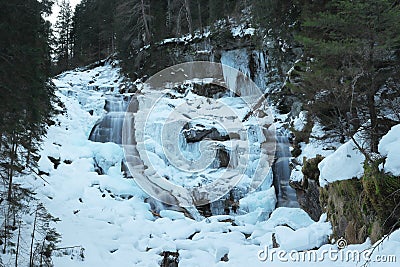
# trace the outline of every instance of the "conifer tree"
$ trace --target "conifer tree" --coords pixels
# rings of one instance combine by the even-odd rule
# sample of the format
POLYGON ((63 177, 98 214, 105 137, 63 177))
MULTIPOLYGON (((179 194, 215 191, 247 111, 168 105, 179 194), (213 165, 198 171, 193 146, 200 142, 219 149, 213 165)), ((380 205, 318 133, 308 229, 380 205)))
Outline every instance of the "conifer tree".
POLYGON ((379 136, 384 132, 379 127, 380 112, 375 101, 379 91, 386 87, 389 81, 399 77, 398 60, 397 52, 400 44, 400 6, 388 0, 371 1, 373 0, 363 1, 334 0, 321 4, 311 3, 303 8, 303 14, 302 29, 297 39, 304 44, 305 58, 297 67, 303 70, 300 74, 304 80, 297 89, 302 96, 312 112, 328 127, 343 132, 348 136, 352 136, 362 125, 368 134, 367 138, 371 152, 377 152, 379 136))
POLYGON ((14 184, 14 178, 18 175, 29 172, 35 168, 38 158, 36 154, 41 140, 45 133, 47 123, 52 115, 52 108, 53 88, 49 80, 50 72, 50 49, 49 45, 50 23, 44 20, 43 16, 51 13, 52 2, 47 0, 17 0, 13 1, 0 1, 0 48, 0 94, 4 102, 0 106, 0 164, 1 188, 6 189, 0 191, 0 203, 4 216, 1 223, 3 227, 0 238, 4 241, 3 252, 7 252, 7 246, 12 245, 9 241, 16 226, 16 217, 21 207, 20 202, 25 190, 14 184))
POLYGON ((73 44, 72 37, 72 12, 69 0, 62 0, 60 4, 60 9, 55 26, 57 36, 55 52, 56 56, 58 71, 61 71, 70 68, 73 49, 72 48, 73 44))

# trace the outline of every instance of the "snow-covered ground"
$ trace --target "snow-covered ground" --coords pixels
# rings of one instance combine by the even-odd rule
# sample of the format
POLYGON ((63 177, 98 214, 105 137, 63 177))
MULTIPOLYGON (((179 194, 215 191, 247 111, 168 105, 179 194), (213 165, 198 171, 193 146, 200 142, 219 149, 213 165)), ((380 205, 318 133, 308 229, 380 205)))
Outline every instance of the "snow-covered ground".
MULTIPOLYGON (((65 113, 57 116, 56 125, 51 126, 44 143, 39 164, 41 170, 50 173, 46 179, 50 184, 44 184, 42 180, 29 176, 17 181, 34 189, 51 214, 62 219, 55 227, 63 235, 60 247, 79 246, 84 248, 83 259, 73 255, 55 256, 53 260, 56 267, 67 266, 160 266, 163 251, 179 252, 179 266, 270 266, 272 261, 274 266, 293 264, 297 266, 358 266, 365 262, 333 260, 325 251, 337 251, 337 244, 326 244, 331 233, 330 223, 326 222, 326 216, 322 215, 319 221, 315 222, 300 208, 275 208, 276 200, 274 188, 252 194, 240 200, 241 215, 218 215, 196 221, 185 217, 182 213, 171 210, 163 210, 158 214, 154 214, 146 200, 149 196, 138 187, 133 179, 125 179, 121 171, 122 147, 113 143, 98 143, 88 140, 89 133, 97 120, 102 116, 106 94, 115 94, 121 80, 118 69, 106 65, 87 71, 72 71, 64 73, 54 80, 58 88, 56 94, 65 105, 65 113), (295 260, 289 256, 300 256, 295 251, 309 251, 318 255, 322 262, 295 260), (48 156, 61 159, 61 164, 55 169, 48 156), (95 170, 96 165, 101 166, 105 174, 99 175, 95 170), (281 248, 273 248, 273 240, 280 244, 281 248), (293 251, 284 257, 284 250, 293 251)), ((400 258, 400 231, 397 231, 374 252, 372 259, 377 255, 396 255, 400 258)), ((395 165, 389 158, 392 152, 390 143, 399 135, 389 135, 381 144, 380 149, 389 156, 385 166, 389 171, 395 165)), ((371 247, 367 240, 365 244, 348 246, 344 251, 352 250, 361 251, 371 247)), ((384 265, 372 262, 372 266, 384 266, 384 265)))

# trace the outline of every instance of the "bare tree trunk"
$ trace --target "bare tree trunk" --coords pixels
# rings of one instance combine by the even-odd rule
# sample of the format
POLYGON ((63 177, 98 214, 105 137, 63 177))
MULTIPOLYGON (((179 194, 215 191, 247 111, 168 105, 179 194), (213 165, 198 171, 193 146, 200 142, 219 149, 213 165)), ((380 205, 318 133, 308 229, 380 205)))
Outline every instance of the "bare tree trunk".
POLYGON ((16 155, 17 144, 16 143, 16 134, 17 133, 13 132, 11 141, 12 143, 12 145, 10 153, 10 164, 8 172, 9 187, 8 188, 8 196, 7 198, 9 202, 11 201, 12 197, 12 187, 14 171, 14 166, 16 155))
POLYGON ((375 100, 376 88, 374 76, 374 54, 375 40, 374 31, 372 30, 370 34, 371 38, 369 45, 369 61, 368 61, 370 76, 370 86, 369 91, 367 94, 367 103, 371 125, 370 126, 370 146, 371 152, 378 153, 378 124, 377 113, 375 105, 375 100))
POLYGON ((43 259, 43 252, 44 250, 45 238, 42 243, 42 246, 40 256, 40 266, 44 266, 42 265, 43 259))
POLYGON ((38 207, 35 212, 35 216, 34 220, 33 229, 31 237, 30 254, 30 259, 29 263, 30 262, 29 266, 31 267, 35 266, 33 264, 34 259, 33 258, 33 252, 34 240, 36 228, 37 217, 38 209, 38 207))
MULTIPOLYGON (((98 55, 98 61, 102 60, 101 59, 101 38, 100 31, 99 29, 98 36, 98 53, 97 51, 98 55)), ((100 29, 100 23, 98 24, 99 26, 100 29)))
POLYGON ((4 255, 6 253, 7 241, 7 228, 8 222, 7 217, 8 219, 8 214, 10 202, 8 202, 7 205, 8 205, 7 210, 8 211, 4 211, 4 242, 3 251, 2 251, 4 255))
POLYGON ((19 248, 20 242, 21 226, 21 221, 20 219, 19 224, 18 236, 17 241, 16 248, 15 263, 15 267, 18 267, 18 262, 19 248))
MULTIPOLYGON (((31 153, 30 149, 27 149, 26 163, 25 166, 28 167, 30 162, 31 157, 31 153)), ((28 148, 31 148, 32 146, 32 135, 30 135, 29 138, 28 148)))
POLYGON ((167 7, 166 24, 167 28, 169 31, 169 33, 172 33, 173 29, 172 31, 172 4, 171 0, 168 0, 167 7))
POLYGON ((144 0, 141 0, 141 6, 142 18, 145 31, 145 43, 148 44, 151 40, 151 36, 147 20, 146 15, 145 5, 144 0))
POLYGON ((184 0, 184 4, 186 12, 186 18, 188 25, 190 35, 191 34, 193 33, 192 20, 190 7, 190 3, 189 0, 184 0))
POLYGON ((371 152, 373 152, 377 153, 378 151, 378 141, 379 143, 378 136, 378 122, 376 109, 375 104, 375 100, 374 98, 375 96, 373 92, 368 93, 368 105, 370 121, 371 125, 370 126, 370 142, 371 142, 370 146, 371 152))
POLYGON ((182 9, 181 7, 178 13, 176 24, 176 36, 182 35, 181 34, 181 19, 182 9))
POLYGON ((115 52, 115 42, 114 38, 115 34, 113 31, 111 38, 112 52, 113 55, 115 52))
POLYGON ((197 0, 197 6, 198 10, 199 22, 200 31, 203 32, 202 16, 200 1, 201 0, 197 0))

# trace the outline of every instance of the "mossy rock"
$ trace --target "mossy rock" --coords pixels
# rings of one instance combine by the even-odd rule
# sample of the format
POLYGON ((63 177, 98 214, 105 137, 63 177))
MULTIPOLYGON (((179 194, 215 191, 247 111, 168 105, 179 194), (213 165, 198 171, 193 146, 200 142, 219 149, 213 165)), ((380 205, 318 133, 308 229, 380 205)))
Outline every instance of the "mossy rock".
POLYGON ((349 180, 339 181, 330 184, 326 187, 320 189, 320 202, 328 216, 328 220, 331 222, 333 229, 333 237, 336 239, 343 237, 350 243, 363 243, 368 236, 368 230, 374 222, 374 213, 363 190, 362 182, 357 179, 353 179, 349 180), (367 207, 364 212, 361 208, 363 205, 367 207))
POLYGON ((296 158, 301 155, 302 151, 299 145, 297 144, 293 146, 293 150, 291 152, 292 157, 295 157, 296 158))
POLYGON ((302 173, 304 174, 304 178, 311 179, 315 181, 319 184, 319 178, 320 172, 318 168, 318 164, 324 159, 324 157, 318 154, 317 154, 315 158, 308 159, 304 158, 303 161, 302 173))
POLYGON ((314 127, 314 123, 308 118, 307 117, 307 121, 303 129, 300 131, 295 130, 292 126, 290 129, 292 133, 293 133, 295 137, 294 140, 296 144, 303 142, 308 143, 311 135, 312 129, 314 127))
POLYGON ((400 217, 400 178, 379 170, 378 165, 384 162, 384 158, 371 163, 365 163, 364 168, 364 175, 360 180, 355 178, 349 180, 337 181, 324 188, 320 188, 320 203, 324 210, 328 215, 328 220, 332 223, 333 231, 333 237, 336 239, 343 236, 349 243, 361 243, 365 241, 366 237, 370 237, 371 241, 375 242, 381 238, 384 234, 388 234, 390 231, 399 227, 400 217))
POLYGON ((385 173, 378 168, 379 164, 383 163, 385 159, 381 159, 371 164, 365 164, 364 168, 365 172, 362 181, 364 189, 371 203, 373 208, 376 212, 379 219, 382 223, 384 230, 388 231, 394 226, 399 224, 400 220, 400 177, 385 173))

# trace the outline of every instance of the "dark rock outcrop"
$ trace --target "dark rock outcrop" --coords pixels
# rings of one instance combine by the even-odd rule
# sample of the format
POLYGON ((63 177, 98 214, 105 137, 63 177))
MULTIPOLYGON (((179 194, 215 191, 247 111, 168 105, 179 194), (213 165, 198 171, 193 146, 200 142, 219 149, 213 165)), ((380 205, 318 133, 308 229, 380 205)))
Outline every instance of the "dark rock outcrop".
POLYGON ((163 254, 162 255, 163 259, 161 263, 160 267, 178 267, 179 259, 179 253, 177 252, 165 251, 161 253, 163 254))
POLYGON ((192 143, 201 141, 205 139, 209 139, 219 141, 226 141, 230 139, 229 135, 227 134, 221 133, 214 127, 209 128, 201 124, 196 123, 195 125, 190 124, 192 123, 187 123, 184 127, 183 135, 188 143, 192 143))
POLYGON ((297 199, 300 207, 309 214, 309 215, 314 221, 318 221, 322 213, 319 197, 320 197, 319 190, 319 185, 313 180, 305 178, 305 179, 302 183, 296 182, 291 181, 289 185, 296 189, 297 199))

